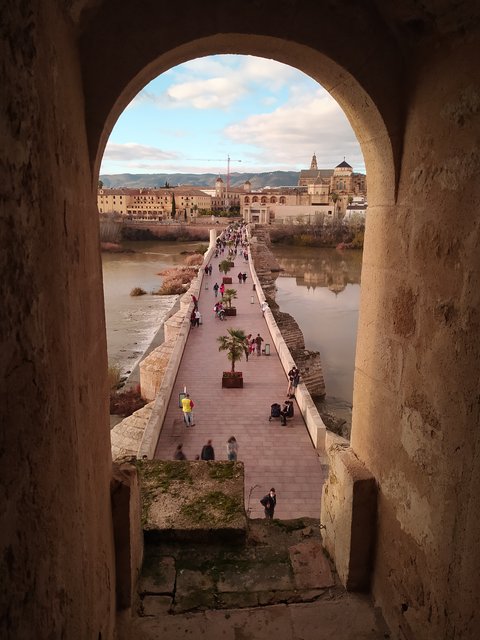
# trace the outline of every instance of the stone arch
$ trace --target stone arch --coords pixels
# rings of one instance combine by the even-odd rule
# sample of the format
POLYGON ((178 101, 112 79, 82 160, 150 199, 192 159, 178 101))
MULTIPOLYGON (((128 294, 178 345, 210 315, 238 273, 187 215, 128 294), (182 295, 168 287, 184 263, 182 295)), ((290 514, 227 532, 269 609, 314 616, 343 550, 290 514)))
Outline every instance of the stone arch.
MULTIPOLYGON (((101 159, 106 143, 116 121, 133 97, 151 80, 168 69, 191 59, 221 53, 249 54, 274 59, 297 68, 319 82, 338 102, 352 125, 361 146, 368 172, 381 178, 369 183, 371 207, 377 202, 394 204, 401 156, 402 102, 399 93, 400 85, 393 81, 394 71, 400 72, 402 64, 400 56, 390 41, 387 46, 383 40, 389 36, 384 26, 371 37, 376 47, 384 49, 374 63, 370 57, 367 67, 358 64, 358 50, 370 50, 368 31, 375 28, 375 22, 369 14, 365 32, 351 26, 351 46, 338 48, 336 40, 312 38, 312 34, 304 32, 305 25, 297 25, 298 33, 292 33, 288 42, 282 36, 284 30, 271 20, 265 25, 241 17, 235 12, 219 12, 217 23, 206 19, 207 11, 203 11, 203 19, 188 21, 182 31, 160 41, 151 30, 161 17, 155 14, 161 10, 151 5, 140 13, 130 8, 134 15, 124 15, 121 27, 109 2, 104 2, 100 13, 110 11, 107 20, 111 37, 125 38, 121 50, 113 49, 105 38, 100 19, 85 28, 81 41, 85 94, 87 106, 87 128, 93 176, 98 176, 101 159), (134 32, 123 33, 123 23, 137 25, 134 32)), ((328 31, 325 13, 316 8, 311 8, 328 31)), ((198 7, 190 0, 186 2, 194 16, 198 13, 198 7)), ((273 13, 279 13, 276 4, 273 13)))

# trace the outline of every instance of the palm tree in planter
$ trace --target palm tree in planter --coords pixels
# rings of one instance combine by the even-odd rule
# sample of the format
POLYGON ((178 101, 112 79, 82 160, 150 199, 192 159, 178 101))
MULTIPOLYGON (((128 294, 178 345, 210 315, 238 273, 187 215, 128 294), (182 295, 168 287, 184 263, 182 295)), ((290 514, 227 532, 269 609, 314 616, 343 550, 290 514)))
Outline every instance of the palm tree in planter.
POLYGON ((227 275, 231 268, 231 262, 228 260, 223 260, 223 261, 219 263, 219 268, 220 272, 224 273, 223 282, 225 284, 232 284, 232 279, 231 277, 227 277, 227 275))
POLYGON ((243 379, 242 372, 235 371, 235 363, 241 360, 245 352, 246 336, 244 330, 229 328, 227 336, 221 336, 216 339, 220 342, 219 351, 227 351, 227 357, 231 364, 231 371, 224 371, 222 378, 222 387, 227 388, 243 388, 243 379))
POLYGON ((236 307, 232 307, 232 300, 237 298, 237 290, 233 289, 225 289, 222 299, 225 304, 225 316, 236 316, 236 307))

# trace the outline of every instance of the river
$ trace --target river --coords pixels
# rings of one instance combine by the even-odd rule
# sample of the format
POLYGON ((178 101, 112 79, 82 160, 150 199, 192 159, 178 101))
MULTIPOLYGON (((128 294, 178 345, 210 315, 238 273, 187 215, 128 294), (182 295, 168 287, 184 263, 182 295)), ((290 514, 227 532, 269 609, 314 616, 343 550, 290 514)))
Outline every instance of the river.
POLYGON ((122 376, 128 376, 135 366, 151 342, 163 321, 167 316, 177 300, 178 296, 164 296, 152 295, 152 291, 158 290, 162 282, 162 277, 157 273, 163 269, 183 264, 185 256, 180 253, 191 251, 206 243, 192 242, 154 242, 123 242, 122 247, 130 253, 102 253, 103 280, 108 354, 109 364, 115 364, 120 367, 122 376), (147 295, 134 297, 130 296, 130 292, 136 286, 148 291, 147 295))
POLYGON ((303 332, 306 349, 320 351, 327 394, 325 400, 317 405, 321 411, 333 412, 351 424, 354 367, 360 291, 360 281, 362 253, 358 251, 339 252, 333 249, 310 248, 273 245, 272 251, 283 270, 276 281, 277 290, 276 300, 281 310, 293 316, 303 332))

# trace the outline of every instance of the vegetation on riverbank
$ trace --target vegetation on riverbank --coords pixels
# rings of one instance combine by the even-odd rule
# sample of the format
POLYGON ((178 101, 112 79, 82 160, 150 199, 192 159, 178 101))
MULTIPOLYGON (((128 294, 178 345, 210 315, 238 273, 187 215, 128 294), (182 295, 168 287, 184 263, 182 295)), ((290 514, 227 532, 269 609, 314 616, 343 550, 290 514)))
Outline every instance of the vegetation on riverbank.
POLYGON ((203 227, 198 229, 193 225, 176 225, 171 228, 166 225, 159 225, 156 234, 149 228, 145 228, 122 227, 122 239, 132 241, 165 241, 172 242, 176 241, 180 242, 209 241, 209 230, 203 227))
POLYGON ((335 221, 327 225, 321 224, 287 224, 280 226, 273 226, 269 228, 270 241, 273 243, 279 243, 296 246, 349 249, 362 249, 363 245, 364 227, 359 225, 347 225, 340 221, 335 221))
POLYGON ((197 253, 187 256, 184 260, 184 266, 165 269, 157 274, 163 276, 163 281, 161 286, 158 291, 152 292, 156 295, 171 295, 184 293, 193 279, 198 274, 198 267, 204 262, 203 254, 197 253))
POLYGON ((130 416, 131 414, 145 406, 146 402, 141 395, 139 385, 136 388, 128 389, 119 393, 113 390, 111 391, 110 398, 110 415, 120 415, 124 417, 130 416))

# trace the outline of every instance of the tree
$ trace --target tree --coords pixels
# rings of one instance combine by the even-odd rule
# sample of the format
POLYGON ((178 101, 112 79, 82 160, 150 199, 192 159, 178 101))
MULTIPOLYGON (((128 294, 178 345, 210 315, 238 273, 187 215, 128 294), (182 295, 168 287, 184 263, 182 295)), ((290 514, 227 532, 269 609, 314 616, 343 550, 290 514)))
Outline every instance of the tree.
POLYGON ((221 273, 223 273, 226 275, 227 275, 231 268, 231 261, 227 260, 222 260, 224 261, 220 262, 218 266, 221 273))
POLYGON ((98 180, 98 189, 102 189, 104 184, 102 180, 98 180))
POLYGON ((176 206, 174 193, 172 193, 172 206, 171 215, 172 219, 174 219, 176 214, 176 206))
POLYGON ((243 330, 235 329, 232 328, 227 330, 229 335, 216 338, 220 344, 219 351, 227 351, 227 357, 231 364, 231 373, 235 372, 235 363, 241 360, 245 352, 246 336, 243 330))
POLYGON ((235 289, 231 288, 232 289, 226 289, 224 292, 223 296, 223 300, 228 308, 232 308, 232 300, 237 298, 237 292, 235 289))

